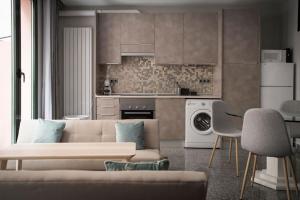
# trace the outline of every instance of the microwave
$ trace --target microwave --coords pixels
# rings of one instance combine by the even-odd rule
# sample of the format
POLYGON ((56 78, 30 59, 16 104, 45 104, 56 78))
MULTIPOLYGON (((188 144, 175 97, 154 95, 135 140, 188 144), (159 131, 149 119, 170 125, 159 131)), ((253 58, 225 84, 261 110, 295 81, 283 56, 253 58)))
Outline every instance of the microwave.
POLYGON ((261 61, 262 63, 269 62, 278 62, 276 63, 284 62, 284 64, 287 60, 287 50, 262 50, 261 57, 261 61))

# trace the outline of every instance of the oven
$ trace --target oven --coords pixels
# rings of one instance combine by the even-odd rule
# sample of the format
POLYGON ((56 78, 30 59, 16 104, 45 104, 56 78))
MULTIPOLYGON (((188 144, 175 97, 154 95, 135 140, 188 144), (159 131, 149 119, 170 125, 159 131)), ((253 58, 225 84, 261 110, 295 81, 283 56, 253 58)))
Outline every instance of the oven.
POLYGON ((151 98, 121 98, 120 101, 120 107, 121 119, 154 119, 155 107, 155 100, 151 98))

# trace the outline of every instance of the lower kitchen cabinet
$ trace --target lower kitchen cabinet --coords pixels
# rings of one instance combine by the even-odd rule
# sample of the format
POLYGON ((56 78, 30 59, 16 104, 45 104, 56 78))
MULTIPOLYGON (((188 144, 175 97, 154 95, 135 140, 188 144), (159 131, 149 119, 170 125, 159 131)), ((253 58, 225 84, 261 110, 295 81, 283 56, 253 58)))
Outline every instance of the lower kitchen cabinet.
POLYGON ((155 107, 156 111, 156 117, 159 121, 159 125, 160 139, 165 140, 175 140, 184 139, 185 125, 185 99, 156 99, 156 103, 155 107))
POLYGON ((97 118, 98 120, 107 119, 120 119, 119 108, 119 98, 97 98, 97 113, 96 111, 97 118))

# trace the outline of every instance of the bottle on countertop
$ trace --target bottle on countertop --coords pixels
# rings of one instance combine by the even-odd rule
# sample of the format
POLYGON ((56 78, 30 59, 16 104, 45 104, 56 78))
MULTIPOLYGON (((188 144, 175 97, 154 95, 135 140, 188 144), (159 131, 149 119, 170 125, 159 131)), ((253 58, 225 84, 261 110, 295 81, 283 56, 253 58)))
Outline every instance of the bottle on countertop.
POLYGON ((175 89, 176 95, 180 95, 181 91, 181 88, 178 82, 176 82, 176 88, 175 89))

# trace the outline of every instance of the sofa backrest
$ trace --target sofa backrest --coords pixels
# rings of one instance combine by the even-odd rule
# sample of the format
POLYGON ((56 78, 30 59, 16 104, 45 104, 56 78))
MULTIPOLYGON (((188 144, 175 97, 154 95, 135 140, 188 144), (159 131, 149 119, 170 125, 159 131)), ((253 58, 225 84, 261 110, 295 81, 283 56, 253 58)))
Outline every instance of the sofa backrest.
POLYGON ((206 174, 202 172, 182 171, 131 171, 113 172, 89 171, 81 170, 71 171, 67 170, 33 171, 25 171, 4 171, 0 173, 0 188, 1 200, 22 199, 65 200, 65 199, 80 200, 97 200, 101 199, 118 200, 122 199, 127 200, 138 200, 145 199, 166 200, 164 199, 181 200, 185 199, 192 200, 205 200, 206 196, 208 183, 206 174))
MULTIPOLYGON (((66 126, 64 130, 63 135, 61 142, 116 142, 116 133, 115 126, 116 122, 128 123, 133 122, 142 121, 140 120, 63 120, 66 122, 66 126)), ((145 143, 145 148, 152 149, 159 149, 160 145, 159 138, 158 120, 154 119, 143 119, 144 123, 145 143)), ((22 120, 22 126, 29 130, 32 126, 33 120, 22 120)), ((57 121, 62 121, 61 119, 57 121)))

